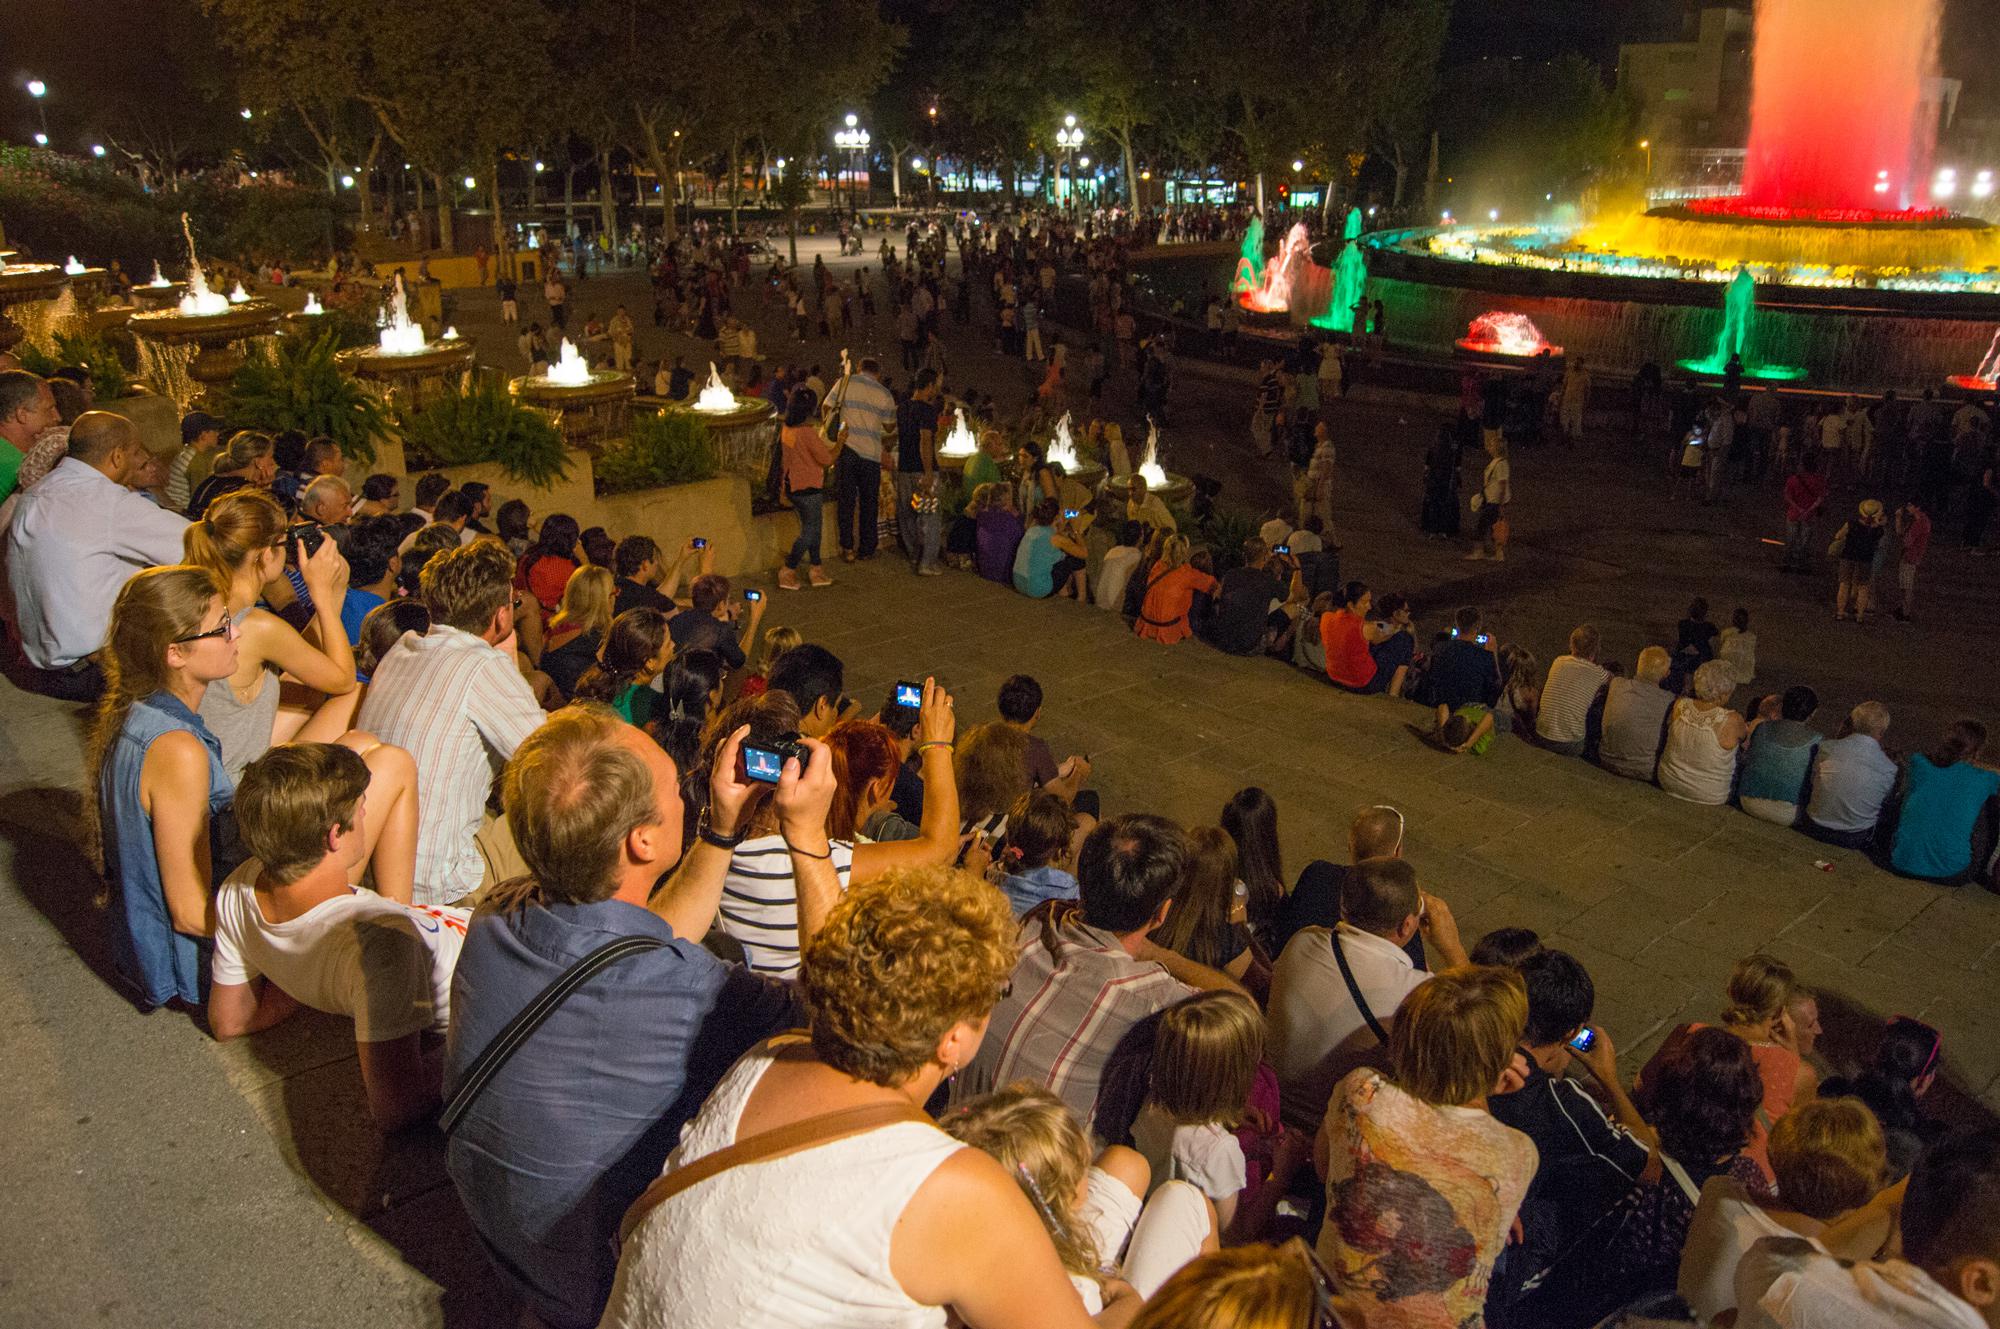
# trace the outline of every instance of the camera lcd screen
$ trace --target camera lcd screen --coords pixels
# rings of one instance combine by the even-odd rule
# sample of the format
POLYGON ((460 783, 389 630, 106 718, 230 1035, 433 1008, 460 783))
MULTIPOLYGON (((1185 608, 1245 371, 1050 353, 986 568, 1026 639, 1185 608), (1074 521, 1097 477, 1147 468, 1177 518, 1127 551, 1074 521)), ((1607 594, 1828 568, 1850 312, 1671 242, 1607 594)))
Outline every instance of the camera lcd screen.
POLYGON ((742 751, 746 775, 749 779, 774 784, 779 782, 785 759, 780 753, 767 749, 745 744, 742 751))

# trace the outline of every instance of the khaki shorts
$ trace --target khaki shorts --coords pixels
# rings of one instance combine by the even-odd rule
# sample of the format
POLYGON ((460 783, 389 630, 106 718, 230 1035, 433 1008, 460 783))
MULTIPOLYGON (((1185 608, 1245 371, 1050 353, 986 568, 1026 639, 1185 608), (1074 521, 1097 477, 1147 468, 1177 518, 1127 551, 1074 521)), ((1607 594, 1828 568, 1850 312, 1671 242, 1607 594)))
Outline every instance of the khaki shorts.
POLYGON ((488 812, 483 818, 481 828, 475 835, 475 845, 482 859, 482 878, 479 888, 469 896, 453 903, 473 908, 492 886, 518 876, 526 875, 529 871, 516 846, 504 815, 496 816, 488 812))

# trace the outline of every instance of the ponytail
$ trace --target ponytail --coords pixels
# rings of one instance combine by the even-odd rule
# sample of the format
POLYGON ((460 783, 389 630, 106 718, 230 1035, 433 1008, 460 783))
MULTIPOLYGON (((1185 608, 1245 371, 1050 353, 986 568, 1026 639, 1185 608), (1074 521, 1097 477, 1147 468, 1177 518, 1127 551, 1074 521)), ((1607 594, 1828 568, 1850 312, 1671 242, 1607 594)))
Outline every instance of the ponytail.
POLYGON ((633 609, 617 616, 606 633, 596 661, 580 678, 572 694, 572 700, 610 702, 642 673, 660 653, 668 637, 666 615, 656 609, 633 609))
POLYGON ((226 588, 249 559, 284 537, 289 526, 283 509, 273 497, 259 489, 232 490, 211 501, 202 516, 188 525, 183 536, 185 562, 208 573, 226 588))

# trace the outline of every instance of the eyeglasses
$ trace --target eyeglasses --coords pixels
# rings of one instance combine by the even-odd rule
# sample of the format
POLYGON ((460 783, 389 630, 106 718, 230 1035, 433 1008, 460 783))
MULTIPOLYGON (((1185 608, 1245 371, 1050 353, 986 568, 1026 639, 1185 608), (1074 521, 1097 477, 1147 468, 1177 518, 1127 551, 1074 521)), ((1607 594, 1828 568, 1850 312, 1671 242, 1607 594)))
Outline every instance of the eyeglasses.
POLYGON ((1338 1329, 1339 1321, 1334 1309, 1334 1303, 1337 1293, 1333 1278, 1313 1249, 1295 1237, 1287 1246, 1294 1246, 1303 1255, 1314 1282, 1315 1311, 1313 1322, 1315 1329, 1338 1329))
POLYGON ((206 639, 234 639, 237 634, 237 625, 233 617, 225 617, 222 623, 212 629, 173 639, 171 644, 187 644, 206 639))

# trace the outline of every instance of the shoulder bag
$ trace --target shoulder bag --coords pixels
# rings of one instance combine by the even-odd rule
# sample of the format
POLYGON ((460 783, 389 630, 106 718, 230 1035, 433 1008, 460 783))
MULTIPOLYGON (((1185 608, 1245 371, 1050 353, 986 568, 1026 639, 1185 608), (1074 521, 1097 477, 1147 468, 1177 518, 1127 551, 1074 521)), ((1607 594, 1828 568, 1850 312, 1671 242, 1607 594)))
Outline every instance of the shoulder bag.
POLYGON ((1363 1020, 1380 1044, 1386 1046, 1389 1041, 1388 1034, 1371 1009, 1354 976, 1344 951, 1336 925, 1330 933, 1330 944, 1343 981, 1363 1020))

